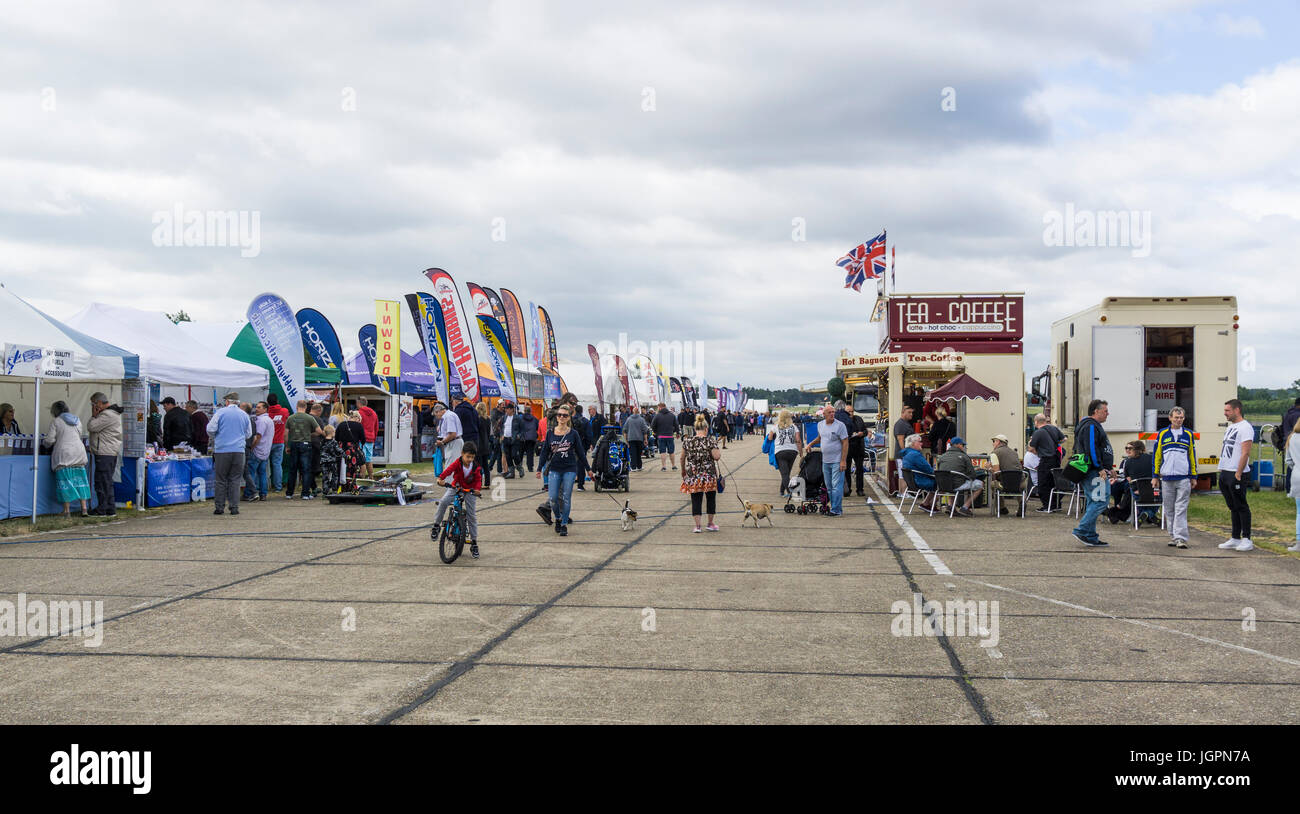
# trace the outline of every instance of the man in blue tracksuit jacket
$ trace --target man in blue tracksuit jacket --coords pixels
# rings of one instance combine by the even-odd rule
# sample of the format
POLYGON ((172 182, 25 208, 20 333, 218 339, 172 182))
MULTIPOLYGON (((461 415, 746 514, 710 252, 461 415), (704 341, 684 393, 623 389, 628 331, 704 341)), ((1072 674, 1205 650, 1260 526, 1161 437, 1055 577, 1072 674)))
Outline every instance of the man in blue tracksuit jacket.
POLYGON ((1086 506, 1078 524, 1072 533, 1075 538, 1089 547, 1100 547, 1109 545, 1098 537, 1095 523, 1108 504, 1108 484, 1113 478, 1113 451, 1106 433, 1101 425, 1108 416, 1107 401, 1095 399, 1089 405, 1088 416, 1079 422, 1075 429, 1074 453, 1084 455, 1089 467, 1085 479, 1081 485, 1086 506))

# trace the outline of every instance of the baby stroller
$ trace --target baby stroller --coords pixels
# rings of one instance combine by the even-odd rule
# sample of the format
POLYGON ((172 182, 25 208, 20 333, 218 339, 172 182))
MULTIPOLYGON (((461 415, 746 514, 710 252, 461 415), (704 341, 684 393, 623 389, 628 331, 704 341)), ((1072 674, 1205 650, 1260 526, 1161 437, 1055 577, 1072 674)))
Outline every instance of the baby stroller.
POLYGON ((630 451, 628 445, 622 438, 617 425, 610 425, 603 429, 602 436, 595 449, 592 465, 593 487, 595 492, 606 491, 630 491, 630 451))
POLYGON ((829 495, 821 469, 822 455, 818 449, 806 454, 798 474, 804 482, 804 499, 796 500, 790 494, 784 509, 788 513, 829 515, 831 510, 829 495))

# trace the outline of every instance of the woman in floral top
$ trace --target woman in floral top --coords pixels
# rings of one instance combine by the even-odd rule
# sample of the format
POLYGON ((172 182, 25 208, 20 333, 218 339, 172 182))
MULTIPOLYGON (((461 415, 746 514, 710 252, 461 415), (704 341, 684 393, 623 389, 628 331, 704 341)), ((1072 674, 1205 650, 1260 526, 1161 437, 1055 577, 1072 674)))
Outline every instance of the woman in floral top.
POLYGON ((716 461, 721 457, 717 439, 708 435, 708 420, 701 414, 697 414, 694 424, 695 434, 683 442, 680 462, 683 480, 681 491, 691 495, 693 517, 695 524, 694 533, 701 533, 701 504, 707 501, 708 531, 719 531, 714 522, 718 476, 716 461))

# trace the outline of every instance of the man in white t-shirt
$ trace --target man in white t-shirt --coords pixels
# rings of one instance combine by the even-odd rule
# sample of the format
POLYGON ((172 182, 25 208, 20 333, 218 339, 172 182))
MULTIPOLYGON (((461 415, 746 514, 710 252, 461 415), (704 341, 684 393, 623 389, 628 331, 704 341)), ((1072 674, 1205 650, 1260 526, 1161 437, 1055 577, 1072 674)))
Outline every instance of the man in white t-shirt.
POLYGON ((463 430, 460 418, 454 410, 448 410, 446 406, 440 402, 435 407, 435 416, 439 422, 437 447, 442 449, 444 463, 448 464, 460 457, 464 443, 462 438, 463 430))
POLYGON ((818 437, 806 445, 804 449, 805 453, 820 445, 822 452, 822 464, 824 481, 830 498, 831 510, 830 516, 837 517, 842 515, 842 502, 844 487, 844 475, 847 463, 849 431, 842 422, 836 419, 834 406, 826 405, 823 409, 824 421, 817 425, 818 437))
POLYGON ((1241 400, 1233 399, 1225 402, 1224 415, 1228 422, 1218 466, 1219 487, 1230 512, 1232 527, 1232 538, 1219 545, 1219 549, 1231 549, 1239 551, 1251 551, 1254 547, 1250 538, 1251 528, 1251 515, 1246 496, 1248 481, 1249 454, 1254 440, 1254 427, 1242 417, 1243 406, 1241 400))

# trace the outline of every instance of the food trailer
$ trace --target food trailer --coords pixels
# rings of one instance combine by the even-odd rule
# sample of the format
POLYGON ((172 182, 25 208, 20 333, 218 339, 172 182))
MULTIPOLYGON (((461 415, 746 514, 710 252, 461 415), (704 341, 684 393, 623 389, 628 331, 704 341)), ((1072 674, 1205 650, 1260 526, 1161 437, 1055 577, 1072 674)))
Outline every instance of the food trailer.
POLYGON ((1240 319, 1235 296, 1204 296, 1200 297, 1107 297, 1100 304, 1053 322, 1051 333, 1051 388, 1048 409, 1067 435, 1084 415, 1092 398, 1107 400, 1110 414, 1104 426, 1115 450, 1121 450, 1126 442, 1140 437, 1150 446, 1159 430, 1168 425, 1169 410, 1177 404, 1187 412, 1186 423, 1196 438, 1198 466, 1212 475, 1216 467, 1226 422, 1223 416, 1223 403, 1237 396, 1237 332, 1240 319))
MULTIPOLYGON (((857 355, 841 354, 836 370, 851 392, 864 385, 876 385, 880 404, 878 426, 888 434, 887 442, 891 459, 898 454, 891 427, 905 403, 916 407, 913 427, 918 432, 922 430, 927 397, 965 374, 958 385, 982 386, 983 399, 948 402, 954 410, 958 434, 967 441, 967 451, 974 457, 991 454, 993 435, 1006 434, 1012 448, 1023 455, 1025 444, 1025 394, 1023 364, 1023 293, 890 294, 877 353, 857 355)), ((888 470, 891 490, 896 486, 896 471, 888 470)))

